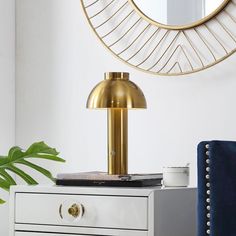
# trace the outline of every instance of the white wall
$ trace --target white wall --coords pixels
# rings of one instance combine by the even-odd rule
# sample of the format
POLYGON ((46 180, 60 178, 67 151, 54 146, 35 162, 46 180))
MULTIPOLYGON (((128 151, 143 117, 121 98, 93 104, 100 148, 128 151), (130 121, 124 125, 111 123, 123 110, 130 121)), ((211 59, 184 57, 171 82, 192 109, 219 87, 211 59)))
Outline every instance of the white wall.
POLYGON ((58 165, 53 163, 49 166, 55 171, 84 171, 97 169, 106 170, 106 114, 104 110, 86 110, 85 106, 87 97, 94 85, 103 79, 103 71, 129 71, 133 80, 142 88, 147 99, 148 105, 148 110, 137 110, 129 112, 129 154, 130 172, 152 172, 161 171, 162 166, 169 165, 183 165, 190 161, 192 169, 191 181, 194 186, 196 179, 196 146, 201 140, 214 139, 228 139, 236 140, 236 119, 235 102, 236 98, 235 89, 236 85, 235 66, 236 55, 209 69, 195 74, 178 77, 164 77, 149 75, 131 68, 116 59, 99 43, 89 26, 81 10, 80 1, 76 0, 42 0, 38 1, 26 0, 17 0, 17 75, 16 79, 17 89, 16 98, 17 115, 16 124, 16 141, 18 145, 26 146, 36 140, 44 140, 61 151, 61 155, 68 161, 65 165, 58 165))
MULTIPOLYGON (((10 147, 14 145, 15 133, 15 105, 14 107, 15 99, 15 90, 14 86, 15 74, 15 16, 14 12, 15 8, 14 0, 0 0, 0 114, 0 155, 5 155, 10 147)), ((8 235, 8 204, 0 205, 0 235, 3 236, 8 235)), ((8 193, 4 192, 0 190, 0 198, 8 199, 8 193)))
POLYGON ((208 0, 204 0, 205 4, 206 14, 207 15, 211 13, 221 5, 224 1, 222 0, 213 0, 215 1, 208 0))

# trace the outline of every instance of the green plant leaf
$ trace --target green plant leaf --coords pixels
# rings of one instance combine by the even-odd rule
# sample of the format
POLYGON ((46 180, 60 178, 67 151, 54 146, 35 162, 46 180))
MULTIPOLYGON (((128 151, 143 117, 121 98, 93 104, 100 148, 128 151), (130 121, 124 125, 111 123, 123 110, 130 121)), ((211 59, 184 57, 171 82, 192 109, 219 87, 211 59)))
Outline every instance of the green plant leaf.
MULTIPOLYGON (((24 180, 27 184, 32 185, 37 184, 37 181, 19 167, 14 164, 24 165, 37 171, 53 181, 55 181, 51 173, 47 170, 25 159, 32 158, 43 159, 60 162, 65 162, 65 160, 59 157, 59 152, 54 148, 52 148, 43 142, 34 142, 26 151, 21 148, 17 146, 12 147, 9 151, 7 156, 0 156, 0 188, 9 191, 10 185, 16 185, 15 181, 7 171, 13 172, 24 180)), ((0 204, 4 203, 4 200, 0 199, 0 204)))
POLYGON ((12 160, 16 160, 23 156, 24 154, 21 148, 17 146, 15 146, 11 148, 8 153, 8 158, 12 160))
POLYGON ((6 156, 5 157, 1 157, 0 160, 0 167, 5 164, 9 162, 9 158, 6 156))
POLYGON ((6 202, 4 200, 0 199, 0 204, 4 204, 6 202))
POLYGON ((3 169, 0 167, 0 176, 1 176, 12 185, 16 185, 16 183, 14 179, 3 169))
POLYGON ((59 152, 57 152, 55 148, 52 148, 48 146, 48 145, 43 142, 37 142, 33 144, 27 149, 26 153, 27 155, 43 153, 46 154, 55 155, 55 156, 59 154, 59 152))
POLYGON ((8 165, 6 169, 7 169, 13 172, 21 177, 24 181, 30 185, 35 185, 39 183, 26 173, 17 167, 16 167, 13 165, 8 165))
POLYGON ((54 179, 51 173, 47 170, 43 168, 28 161, 24 160, 21 160, 17 162, 17 163, 25 165, 32 168, 33 169, 34 169, 47 177, 53 181, 54 181, 54 179))
POLYGON ((37 154, 33 154, 24 158, 35 158, 44 159, 60 162, 65 162, 65 160, 57 156, 51 155, 37 154))
POLYGON ((9 191, 10 187, 10 184, 5 180, 1 178, 0 179, 0 188, 5 189, 3 190, 9 191))

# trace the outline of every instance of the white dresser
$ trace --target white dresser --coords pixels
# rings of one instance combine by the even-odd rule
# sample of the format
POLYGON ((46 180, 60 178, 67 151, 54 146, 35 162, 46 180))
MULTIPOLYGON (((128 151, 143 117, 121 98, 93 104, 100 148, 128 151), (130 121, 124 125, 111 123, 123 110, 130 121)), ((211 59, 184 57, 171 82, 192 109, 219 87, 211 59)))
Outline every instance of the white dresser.
POLYGON ((162 189, 160 187, 144 188, 130 188, 74 187, 38 186, 32 187, 28 186, 16 186, 11 189, 10 210, 10 236, 80 236, 84 235, 119 236, 196 236, 196 189, 192 188, 184 188, 162 189))

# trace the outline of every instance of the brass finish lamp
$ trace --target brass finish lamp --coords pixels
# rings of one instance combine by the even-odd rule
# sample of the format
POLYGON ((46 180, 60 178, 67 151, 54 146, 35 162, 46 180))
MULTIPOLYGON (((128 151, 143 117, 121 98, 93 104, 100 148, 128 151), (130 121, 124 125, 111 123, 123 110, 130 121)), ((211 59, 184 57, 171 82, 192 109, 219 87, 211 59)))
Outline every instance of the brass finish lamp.
POLYGON ((87 108, 98 109, 107 108, 108 118, 107 125, 108 123, 108 174, 115 175, 123 175, 128 174, 128 109, 141 108, 146 108, 146 100, 140 88, 135 84, 129 80, 129 73, 117 72, 109 72, 105 74, 105 80, 96 85, 89 95, 87 102, 87 108))

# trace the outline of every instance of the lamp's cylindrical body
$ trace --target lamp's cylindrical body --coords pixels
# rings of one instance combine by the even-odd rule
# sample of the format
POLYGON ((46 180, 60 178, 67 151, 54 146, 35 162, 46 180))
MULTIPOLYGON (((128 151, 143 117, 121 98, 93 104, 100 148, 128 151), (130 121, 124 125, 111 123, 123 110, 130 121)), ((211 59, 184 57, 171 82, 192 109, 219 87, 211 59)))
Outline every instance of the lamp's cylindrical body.
POLYGON ((111 108, 109 109, 108 110, 108 173, 111 175, 123 175, 128 174, 128 111, 127 109, 111 108))
POLYGON ((136 84, 129 80, 129 73, 123 72, 109 72, 105 74, 105 80, 99 83, 92 91, 89 96, 87 103, 88 108, 108 108, 108 173, 112 175, 123 175, 128 174, 128 122, 128 109, 139 108, 146 108, 146 100, 142 91, 136 84))

